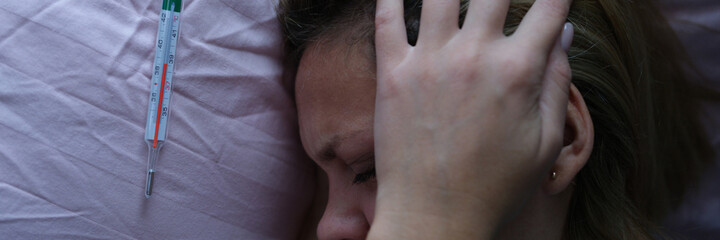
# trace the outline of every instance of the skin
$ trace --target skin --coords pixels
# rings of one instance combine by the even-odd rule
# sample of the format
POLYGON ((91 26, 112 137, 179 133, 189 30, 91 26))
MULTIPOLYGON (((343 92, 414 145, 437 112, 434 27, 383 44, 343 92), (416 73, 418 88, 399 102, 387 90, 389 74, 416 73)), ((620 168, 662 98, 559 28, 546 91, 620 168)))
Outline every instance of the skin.
MULTIPOLYGON (((368 44, 362 44, 349 48, 343 40, 311 45, 301 59, 296 85, 296 95, 301 137, 305 149, 312 159, 326 174, 329 183, 327 205, 317 228, 318 239, 365 239, 374 219, 377 182, 374 178, 359 184, 352 184, 355 176, 368 170, 375 162, 370 156, 374 154, 373 135, 373 124, 376 86, 374 63, 367 55, 368 44), (327 146, 336 146, 329 154, 327 146)), ((554 180, 547 179, 545 184, 538 188, 517 216, 498 231, 497 239, 559 239, 573 188, 557 188, 554 180)), ((556 169, 567 169, 562 172, 580 170, 592 148, 592 125, 585 105, 576 89, 572 88, 567 114, 566 142, 558 160, 556 169)))
POLYGON ((572 193, 571 181, 587 160, 592 148, 592 123, 584 103, 576 89, 570 86, 570 73, 566 53, 562 49, 559 36, 570 2, 565 0, 538 0, 528 13, 526 19, 512 36, 501 35, 502 24, 509 1, 480 0, 470 5, 463 30, 456 29, 458 6, 447 1, 425 1, 417 46, 409 46, 405 40, 401 1, 381 0, 377 4, 376 34, 377 72, 363 50, 368 45, 349 48, 346 41, 329 40, 309 46, 301 59, 296 84, 301 139, 308 154, 328 174, 329 190, 328 203, 317 232, 321 239, 478 239, 560 238, 569 200, 572 193), (377 183, 352 184, 353 176, 366 170, 373 165, 377 168, 377 183), (558 177, 548 180, 550 171, 558 173, 558 177))
POLYGON ((296 99, 298 108, 301 139, 305 150, 327 175, 329 185, 327 205, 317 231, 319 239, 364 239, 372 223, 374 211, 376 184, 374 179, 362 184, 352 184, 356 174, 366 171, 374 163, 373 159, 367 157, 373 155, 373 122, 375 82, 371 69, 370 61, 355 49, 345 50, 339 42, 322 46, 314 45, 307 49, 300 63, 296 84, 296 99), (338 138, 332 155, 327 153, 327 147, 338 138))

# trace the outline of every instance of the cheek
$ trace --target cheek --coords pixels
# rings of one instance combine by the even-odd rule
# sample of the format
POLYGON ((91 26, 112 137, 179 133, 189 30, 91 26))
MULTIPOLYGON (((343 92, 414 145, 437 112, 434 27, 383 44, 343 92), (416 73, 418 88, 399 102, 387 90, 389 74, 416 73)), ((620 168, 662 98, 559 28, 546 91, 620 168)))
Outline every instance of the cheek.
POLYGON ((351 181, 355 175, 349 168, 343 171, 333 168, 329 175, 329 191, 328 202, 326 207, 326 211, 330 211, 332 214, 325 213, 326 216, 337 214, 350 214, 346 217, 361 218, 371 225, 374 217, 377 182, 374 180, 359 184, 351 184, 351 181))

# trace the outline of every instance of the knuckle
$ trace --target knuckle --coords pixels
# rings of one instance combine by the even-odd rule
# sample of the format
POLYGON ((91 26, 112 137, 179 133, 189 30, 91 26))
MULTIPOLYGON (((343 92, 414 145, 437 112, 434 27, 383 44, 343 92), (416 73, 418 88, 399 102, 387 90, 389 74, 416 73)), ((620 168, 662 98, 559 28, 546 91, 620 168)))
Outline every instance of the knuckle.
POLYGON ((377 98, 381 99, 385 99, 390 98, 394 96, 397 96, 402 93, 403 89, 402 83, 395 73, 391 72, 390 73, 384 74, 378 78, 379 82, 378 81, 377 98))
POLYGON ((499 61, 501 72, 510 78, 515 79, 522 79, 527 77, 532 74, 533 67, 534 63, 527 57, 515 55, 504 57, 499 61))
POLYGON ((565 1, 557 0, 539 0, 534 3, 534 5, 538 5, 543 11, 545 15, 552 17, 564 18, 566 15, 568 11, 568 7, 565 1))
POLYGON ((526 89, 536 83, 534 75, 538 74, 534 61, 529 57, 524 57, 516 55, 511 55, 501 58, 498 62, 498 74, 503 74, 498 77, 504 93, 508 93, 526 89))
POLYGON ((381 29, 387 25, 393 20, 395 16, 394 12, 390 11, 387 9, 378 9, 375 16, 375 25, 376 29, 381 29))

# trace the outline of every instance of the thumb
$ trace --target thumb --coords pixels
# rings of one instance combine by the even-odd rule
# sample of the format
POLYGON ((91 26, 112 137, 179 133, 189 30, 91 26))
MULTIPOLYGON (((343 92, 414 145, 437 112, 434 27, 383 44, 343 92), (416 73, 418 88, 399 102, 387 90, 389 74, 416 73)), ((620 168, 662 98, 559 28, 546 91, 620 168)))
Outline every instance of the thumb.
POLYGON ((567 53, 571 44, 574 32, 572 23, 566 23, 561 34, 558 38, 554 47, 549 56, 542 85, 542 90, 539 103, 540 109, 539 113, 542 121, 540 156, 549 161, 554 160, 562 145, 562 140, 565 122, 565 116, 567 111, 569 87, 570 87, 572 76, 567 53))

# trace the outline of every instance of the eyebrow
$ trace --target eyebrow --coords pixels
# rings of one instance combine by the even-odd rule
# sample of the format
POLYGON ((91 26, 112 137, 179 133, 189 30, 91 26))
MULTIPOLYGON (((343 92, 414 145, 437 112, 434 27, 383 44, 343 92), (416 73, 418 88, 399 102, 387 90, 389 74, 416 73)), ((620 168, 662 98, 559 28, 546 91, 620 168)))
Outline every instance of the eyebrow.
POLYGON ((323 162, 326 162, 331 160, 337 158, 336 150, 341 143, 346 139, 350 138, 364 131, 362 130, 356 130, 341 136, 336 134, 331 137, 329 141, 324 144, 320 151, 316 152, 315 156, 318 156, 319 160, 323 162))
POLYGON ((321 161, 326 162, 336 158, 337 154, 335 150, 339 145, 340 144, 342 139, 337 135, 334 135, 328 142, 324 144, 320 151, 316 153, 316 157, 317 155, 321 161))

